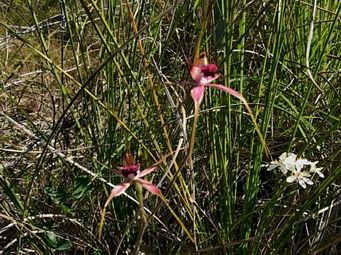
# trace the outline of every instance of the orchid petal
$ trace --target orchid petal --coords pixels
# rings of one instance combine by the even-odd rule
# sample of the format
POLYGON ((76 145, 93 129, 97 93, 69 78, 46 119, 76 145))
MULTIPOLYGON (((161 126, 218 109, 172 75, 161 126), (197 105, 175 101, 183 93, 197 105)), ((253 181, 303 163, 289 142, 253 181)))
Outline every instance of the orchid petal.
POLYGON ((194 58, 194 64, 198 66, 204 66, 208 65, 208 61, 207 57, 206 52, 201 52, 199 56, 199 52, 197 52, 194 58))
POLYGON ((237 98, 242 101, 246 101, 242 95, 240 93, 233 89, 220 84, 208 83, 210 84, 203 84, 203 85, 215 88, 231 95, 237 98))
POLYGON ((197 86, 193 88, 192 87, 191 94, 193 99, 195 103, 195 104, 200 105, 201 102, 203 98, 204 94, 205 87, 201 85, 197 86))
POLYGON ((201 68, 198 66, 192 66, 192 69, 191 67, 190 73, 194 81, 195 80, 197 82, 198 82, 202 79, 203 75, 201 71, 201 68))
POLYGON ((199 82, 201 86, 202 85, 205 85, 210 86, 210 83, 215 80, 219 78, 221 76, 217 74, 216 74, 212 77, 202 77, 199 82))
POLYGON ((152 172, 157 168, 155 167, 150 168, 144 169, 144 170, 139 172, 136 177, 139 178, 137 177, 142 177, 152 172))
POLYGON ((122 183, 118 185, 112 190, 110 195, 106 202, 104 207, 108 207, 107 206, 113 198, 122 194, 123 194, 130 185, 130 183, 122 183))
POLYGON ((135 178, 135 181, 142 185, 143 189, 144 188, 153 194, 159 196, 161 195, 161 193, 160 189, 155 186, 155 185, 150 182, 140 178, 135 178))

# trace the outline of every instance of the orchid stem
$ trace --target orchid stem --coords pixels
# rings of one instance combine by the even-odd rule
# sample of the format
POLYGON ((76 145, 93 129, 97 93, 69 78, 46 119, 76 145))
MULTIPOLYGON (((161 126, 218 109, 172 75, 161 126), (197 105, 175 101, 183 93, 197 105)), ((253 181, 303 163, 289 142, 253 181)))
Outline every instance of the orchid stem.
POLYGON ((99 225, 99 229, 98 238, 100 241, 102 237, 102 233, 105 220, 106 208, 104 207, 101 213, 101 219, 99 225))
POLYGON ((113 198, 112 193, 108 198, 101 213, 101 219, 99 225, 99 231, 98 236, 99 240, 101 240, 103 231, 103 229, 105 221, 106 208, 113 198))
POLYGON ((194 147, 195 141, 196 128, 198 120, 200 107, 199 104, 195 103, 194 118, 192 130, 190 142, 188 156, 189 164, 191 169, 193 169, 193 162, 192 155, 194 147))
POLYGON ((139 183, 135 182, 135 185, 137 193, 139 205, 139 209, 141 220, 142 221, 145 223, 147 222, 146 218, 146 214, 144 209, 143 194, 142 187, 139 183))
POLYGON ((146 214, 144 209, 143 196, 142 186, 138 183, 135 183, 136 190, 139 204, 140 222, 140 227, 138 236, 134 251, 133 252, 132 254, 138 254, 139 249, 142 242, 142 239, 146 228, 147 222, 146 214))
POLYGON ((197 249, 195 225, 196 220, 195 219, 196 212, 195 211, 195 200, 196 196, 195 189, 195 179, 194 166, 192 154, 193 154, 193 150, 195 142, 195 138, 196 128, 198 120, 200 107, 199 103, 195 103, 194 116, 193 126, 192 130, 190 143, 189 147, 188 160, 189 166, 191 173, 191 182, 192 196, 191 200, 192 204, 193 222, 193 235, 195 248, 197 249))

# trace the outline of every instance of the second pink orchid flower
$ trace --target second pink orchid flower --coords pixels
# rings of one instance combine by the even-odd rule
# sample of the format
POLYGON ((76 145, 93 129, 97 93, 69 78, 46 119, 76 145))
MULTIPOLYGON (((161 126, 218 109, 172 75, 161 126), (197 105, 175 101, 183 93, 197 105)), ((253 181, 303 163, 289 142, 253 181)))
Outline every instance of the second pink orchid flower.
POLYGON ((119 175, 123 177, 125 181, 117 186, 112 190, 110 195, 106 202, 105 207, 108 205, 113 198, 122 194, 126 191, 133 182, 140 184, 144 188, 153 194, 160 196, 161 192, 155 185, 148 181, 141 178, 150 173, 154 171, 157 168, 155 167, 148 168, 142 171, 140 169, 140 164, 134 162, 132 155, 126 152, 125 157, 126 165, 119 167, 114 172, 119 175))
POLYGON ((104 224, 105 220, 106 209, 109 204, 113 198, 122 194, 126 191, 133 182, 135 182, 137 186, 137 191, 139 199, 140 208, 141 214, 141 218, 145 219, 143 204, 142 188, 144 188, 153 194, 163 198, 160 190, 155 185, 148 181, 141 178, 154 171, 157 167, 151 167, 146 169, 142 171, 140 169, 140 164, 135 162, 133 156, 129 153, 125 153, 124 158, 124 165, 118 168, 114 172, 120 175, 124 178, 124 182, 118 185, 112 190, 110 195, 107 200, 101 213, 101 219, 99 225, 99 239, 101 239, 104 224))

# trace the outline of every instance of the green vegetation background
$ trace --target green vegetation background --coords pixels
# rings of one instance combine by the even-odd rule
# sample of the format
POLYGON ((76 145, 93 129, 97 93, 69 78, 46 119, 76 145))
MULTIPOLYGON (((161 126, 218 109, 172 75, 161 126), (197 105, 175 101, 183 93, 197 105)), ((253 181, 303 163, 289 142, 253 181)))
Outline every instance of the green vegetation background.
POLYGON ((341 123, 341 69, 340 2, 336 0, 316 1, 271 0, 267 1, 225 0, 208 1, 193 0, 109 1, 82 0, 38 1, 2 0, 0 7, 0 254, 128 254, 137 246, 139 231, 138 206, 134 189, 129 189, 126 196, 115 198, 108 209, 102 239, 97 238, 101 210, 113 186, 122 180, 111 171, 121 165, 123 152, 130 150, 145 168, 159 161, 158 170, 147 178, 160 187, 168 202, 145 193, 145 207, 149 220, 139 248, 139 254, 298 254, 336 254, 340 246, 340 229, 341 123), (193 119, 193 101, 189 93, 193 83, 187 69, 196 48, 208 53, 210 60, 219 66, 219 82, 242 93, 249 103, 268 145, 270 158, 266 157, 249 116, 239 101, 218 91, 207 89, 201 108, 193 154, 196 193, 195 202, 191 198, 190 174, 186 160, 193 119), (319 163, 325 175, 324 179, 313 178, 314 185, 303 189, 297 184, 289 184, 277 172, 268 172, 264 166, 284 152, 292 152, 319 163), (192 242, 184 227, 195 237, 196 243, 192 242), (181 225, 169 208, 180 218, 181 225), (193 202, 196 208, 193 215, 193 202))

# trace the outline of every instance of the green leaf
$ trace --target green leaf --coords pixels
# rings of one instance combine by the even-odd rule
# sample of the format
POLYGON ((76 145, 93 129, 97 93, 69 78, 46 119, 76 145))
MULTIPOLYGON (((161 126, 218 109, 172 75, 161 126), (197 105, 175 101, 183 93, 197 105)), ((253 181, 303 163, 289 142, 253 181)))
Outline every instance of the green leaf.
POLYGON ((13 188, 10 184, 4 177, 0 175, 0 187, 2 187, 3 191, 4 194, 8 196, 9 199, 13 202, 17 209, 21 211, 22 212, 24 211, 24 207, 20 199, 20 196, 17 196, 17 195, 13 188))
POLYGON ((66 193, 64 188, 60 187, 56 190, 51 186, 46 186, 44 190, 47 195, 66 213, 73 216, 75 214, 74 210, 75 211, 68 203, 69 195, 66 193))
POLYGON ((56 251, 66 251, 70 249, 71 247, 71 242, 68 240, 61 238, 57 235, 52 232, 50 232, 43 237, 43 238, 46 244, 50 247, 56 251))
POLYGON ((44 190, 47 195, 50 196, 50 197, 54 202, 58 204, 62 204, 66 202, 67 197, 66 193, 64 189, 60 187, 56 190, 51 186, 46 186, 44 190))
POLYGON ((92 188, 91 183, 91 179, 87 176, 80 176, 78 177, 77 177, 74 183, 72 195, 74 198, 79 199, 83 197, 85 197, 91 192, 92 188))

